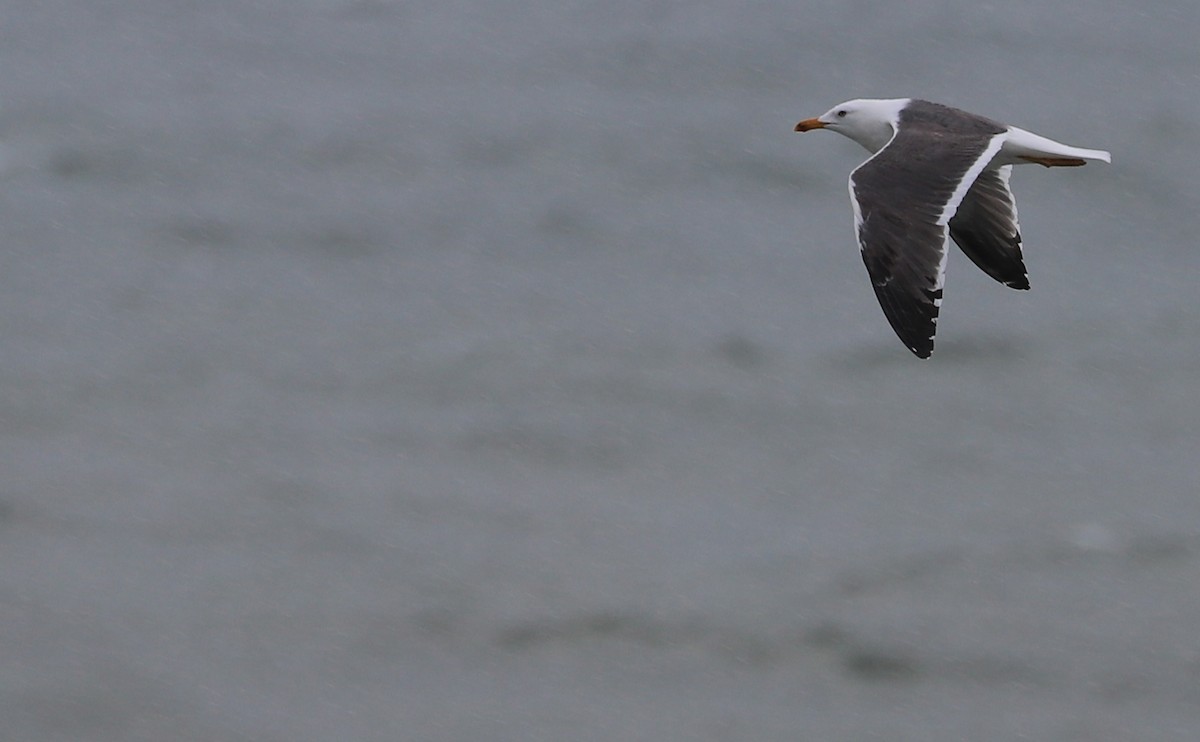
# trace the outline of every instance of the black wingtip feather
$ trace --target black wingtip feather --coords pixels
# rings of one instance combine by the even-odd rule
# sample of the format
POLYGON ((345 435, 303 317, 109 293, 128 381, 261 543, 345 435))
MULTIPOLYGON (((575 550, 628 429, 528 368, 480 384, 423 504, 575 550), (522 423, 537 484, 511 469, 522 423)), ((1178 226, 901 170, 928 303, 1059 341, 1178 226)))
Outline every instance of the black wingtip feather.
POLYGON ((881 308, 889 324, 900 340, 913 354, 922 359, 928 358, 933 351, 937 320, 940 308, 932 299, 941 297, 940 290, 925 292, 926 299, 922 301, 913 301, 911 297, 904 295, 903 290, 889 283, 882 286, 875 286, 875 293, 881 308))

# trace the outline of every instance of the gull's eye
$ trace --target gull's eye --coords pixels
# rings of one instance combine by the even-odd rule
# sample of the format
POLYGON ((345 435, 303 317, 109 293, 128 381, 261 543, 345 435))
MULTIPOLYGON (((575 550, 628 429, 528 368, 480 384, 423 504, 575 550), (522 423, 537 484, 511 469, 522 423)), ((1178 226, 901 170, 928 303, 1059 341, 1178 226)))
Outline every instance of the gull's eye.
POLYGON ((841 110, 837 111, 836 116, 840 118, 844 118, 846 116, 847 112, 846 110, 841 110))

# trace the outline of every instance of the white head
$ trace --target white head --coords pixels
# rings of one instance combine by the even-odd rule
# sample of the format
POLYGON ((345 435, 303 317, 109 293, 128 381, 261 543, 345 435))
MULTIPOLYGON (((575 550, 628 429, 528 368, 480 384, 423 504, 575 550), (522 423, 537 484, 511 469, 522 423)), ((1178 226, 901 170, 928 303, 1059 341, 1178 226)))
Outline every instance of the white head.
POLYGON ((825 128, 843 135, 855 141, 873 153, 882 148, 891 138, 897 126, 900 112, 910 99, 857 99, 842 103, 818 117, 804 120, 796 125, 795 130, 801 132, 825 128))

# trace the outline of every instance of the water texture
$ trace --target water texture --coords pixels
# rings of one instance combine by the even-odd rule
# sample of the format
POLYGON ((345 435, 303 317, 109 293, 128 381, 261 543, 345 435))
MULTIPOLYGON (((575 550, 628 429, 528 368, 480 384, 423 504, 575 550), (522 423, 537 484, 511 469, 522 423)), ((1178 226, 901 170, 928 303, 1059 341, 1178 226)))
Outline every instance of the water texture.
POLYGON ((1198 307, 1200 10, 1189 2, 749 3, 49 0, 7 5, 0 58, 0 716, 10 740, 547 740, 1193 740, 1200 726, 1200 311, 1198 307), (1033 290, 1010 292, 952 254, 935 357, 919 362, 895 339, 876 303, 853 241, 845 178, 865 153, 832 133, 792 134, 792 125, 850 97, 923 96, 1113 155, 1113 165, 1013 174, 1033 290))

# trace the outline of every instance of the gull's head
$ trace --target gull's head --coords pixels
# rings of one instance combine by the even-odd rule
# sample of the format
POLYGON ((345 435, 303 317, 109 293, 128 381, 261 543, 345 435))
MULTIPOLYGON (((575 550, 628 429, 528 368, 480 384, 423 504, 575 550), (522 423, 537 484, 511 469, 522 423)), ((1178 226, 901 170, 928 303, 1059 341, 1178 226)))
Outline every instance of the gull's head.
POLYGON ((897 126, 900 112, 910 99, 856 99, 839 104, 820 116, 800 121, 794 131, 803 132, 819 129, 829 129, 850 138, 872 152, 878 151, 890 140, 897 126))

